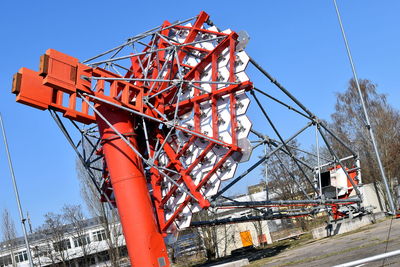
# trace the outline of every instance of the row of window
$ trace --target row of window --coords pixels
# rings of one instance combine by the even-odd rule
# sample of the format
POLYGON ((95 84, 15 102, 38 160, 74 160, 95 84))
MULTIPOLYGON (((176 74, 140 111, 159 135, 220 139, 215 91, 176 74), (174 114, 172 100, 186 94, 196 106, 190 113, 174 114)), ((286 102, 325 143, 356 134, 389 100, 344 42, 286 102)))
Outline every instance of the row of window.
MULTIPOLYGON (((92 265, 96 264, 96 258, 99 263, 106 262, 110 260, 110 256, 108 251, 101 251, 87 256, 86 258, 82 257, 73 259, 68 259, 67 265, 71 267, 71 262, 73 267, 75 262, 79 265, 77 266, 83 266, 92 265)), ((12 264, 11 255, 6 255, 8 256, 4 256, 0 257, 0 267, 10 267, 12 264)), ((15 261, 18 263, 23 261, 27 261, 27 255, 26 251, 22 251, 15 254, 15 261)), ((126 246, 121 246, 119 250, 120 257, 127 257, 127 251, 126 246)), ((62 266, 60 265, 62 264, 58 265, 56 266, 62 266)))
POLYGON ((92 233, 94 241, 99 241, 106 240, 107 237, 106 234, 105 230, 99 230, 97 231, 96 231, 92 233))
MULTIPOLYGON (((71 244, 70 239, 65 239, 58 242, 53 242, 54 250, 58 252, 72 248, 71 244)), ((74 247, 79 247, 84 246, 90 244, 91 240, 89 234, 84 235, 73 239, 74 247)), ((100 230, 92 232, 93 240, 96 241, 102 241, 106 239, 106 234, 105 230, 100 230)), ((15 253, 14 258, 17 263, 29 260, 28 259, 26 251, 23 251, 15 253)), ((12 264, 12 260, 11 255, 8 255, 0 257, 0 267, 4 267, 12 264)), ((38 254, 45 257, 43 250, 38 254)))
MULTIPOLYGON (((85 235, 75 238, 73 238, 74 247, 79 247, 87 245, 91 243, 91 240, 89 234, 85 234, 85 235)), ((70 239, 65 239, 61 241, 53 243, 55 252, 56 251, 60 251, 69 249, 72 247, 71 244, 70 239)), ((93 240, 96 241, 102 241, 106 239, 106 234, 105 230, 97 230, 99 231, 92 232, 93 240)))
MULTIPOLYGON (((19 263, 20 262, 26 261, 28 260, 27 251, 23 251, 15 253, 14 258, 15 258, 15 262, 19 263)), ((8 255, 0 257, 0 267, 4 267, 12 264, 12 260, 11 255, 8 255)))
POLYGON ((23 251, 15 253, 15 260, 17 263, 21 262, 26 261, 28 260, 27 251, 23 251))

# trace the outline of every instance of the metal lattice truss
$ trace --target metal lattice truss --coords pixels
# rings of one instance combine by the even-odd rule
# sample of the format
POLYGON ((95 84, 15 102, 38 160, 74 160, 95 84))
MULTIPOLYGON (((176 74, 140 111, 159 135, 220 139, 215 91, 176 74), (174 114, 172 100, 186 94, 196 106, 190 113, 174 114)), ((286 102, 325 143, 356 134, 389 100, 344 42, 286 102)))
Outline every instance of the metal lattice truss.
POLYGON ((249 59, 244 51, 236 52, 237 35, 230 30, 220 31, 214 26, 204 25, 208 16, 203 13, 194 22, 176 25, 165 23, 161 28, 131 39, 117 50, 119 54, 127 49, 133 49, 133 53, 126 56, 118 56, 115 52, 111 58, 95 62, 90 61, 84 62, 91 66, 103 67, 119 73, 127 71, 123 78, 101 77, 96 78, 95 88, 104 88, 104 83, 109 82, 111 91, 121 80, 145 89, 142 96, 143 102, 143 113, 146 114, 138 124, 143 129, 145 148, 140 152, 148 163, 153 195, 161 226, 166 231, 174 221, 177 228, 183 228, 189 226, 192 213, 209 206, 208 198, 216 194, 222 180, 232 179, 239 159, 243 153, 238 144, 245 143, 252 125, 245 114, 249 101, 245 93, 252 86, 244 72, 249 59), (124 59, 129 64, 123 68, 124 59))
MULTIPOLYGON (((48 50, 42 60, 45 64, 40 71, 46 73, 44 84, 52 89, 50 103, 35 106, 62 112, 65 118, 91 125, 98 117, 110 125, 96 105, 104 104, 132 113, 132 118, 135 122, 140 142, 139 148, 131 147, 145 163, 151 186, 151 192, 161 228, 164 232, 171 228, 181 228, 189 226, 192 213, 210 206, 209 199, 216 194, 222 181, 227 180, 233 177, 239 161, 245 159, 248 155, 249 142, 247 138, 252 124, 245 114, 250 101, 245 92, 252 88, 252 83, 244 72, 249 60, 245 52, 237 50, 238 35, 230 30, 220 31, 208 18, 207 13, 201 12, 197 17, 181 22, 172 24, 167 21, 161 26, 131 38, 122 45, 83 62, 79 63, 73 58, 53 50, 48 50), (57 69, 60 62, 71 66, 76 77, 68 84, 57 69)), ((104 165, 104 183, 101 189, 110 200, 112 196, 106 165, 104 165)), ((18 92, 18 101, 32 105, 26 93, 18 92)), ((34 76, 33 71, 23 69, 20 73, 21 77, 34 76)), ((115 131, 124 140, 128 143, 129 135, 115 131)), ((83 159, 87 165, 87 159, 83 159)))
MULTIPOLYGON (((210 20, 206 13, 202 12, 197 16, 184 21, 173 23, 166 22, 160 26, 128 39, 123 44, 80 63, 74 58, 53 50, 48 50, 42 58, 40 72, 22 68, 15 77, 13 89, 17 96, 17 101, 40 109, 49 109, 53 117, 77 153, 80 160, 105 201, 113 202, 113 191, 101 148, 102 142, 93 123, 100 119, 110 126, 118 137, 131 147, 144 163, 153 202, 161 230, 166 232, 189 227, 192 213, 212 206, 230 206, 273 205, 266 203, 239 203, 235 201, 219 205, 216 199, 253 170, 281 151, 290 156, 312 188, 314 195, 297 184, 311 206, 337 203, 333 200, 326 201, 321 198, 321 186, 303 170, 305 166, 320 174, 321 163, 316 168, 295 157, 289 143, 307 128, 315 125, 332 155, 330 163, 341 168, 359 197, 345 203, 359 203, 361 198, 355 176, 350 177, 348 170, 329 145, 326 133, 345 146, 324 124, 243 51, 244 44, 238 41, 238 34, 230 30, 221 31, 210 20), (306 126, 289 138, 284 139, 270 118, 255 93, 268 97, 309 120, 306 126), (134 148, 129 141, 130 133, 119 133, 102 114, 99 104, 130 113, 135 124, 139 146, 134 148), (245 72, 249 61, 300 108, 292 107, 253 86, 245 72), (248 139, 252 124, 246 114, 250 101, 245 91, 250 91, 257 105, 279 140, 274 140, 252 129, 253 147, 248 139), (221 183, 234 177, 238 163, 249 159, 252 148, 263 144, 272 148, 247 170, 238 176, 221 190, 221 183), (77 137, 69 134, 57 112, 61 113, 80 131, 79 142, 72 140, 77 137), (27 82, 37 87, 35 91, 28 89, 27 82), (81 128, 78 123, 85 124, 81 128)), ((357 155, 349 149, 353 159, 357 155)))

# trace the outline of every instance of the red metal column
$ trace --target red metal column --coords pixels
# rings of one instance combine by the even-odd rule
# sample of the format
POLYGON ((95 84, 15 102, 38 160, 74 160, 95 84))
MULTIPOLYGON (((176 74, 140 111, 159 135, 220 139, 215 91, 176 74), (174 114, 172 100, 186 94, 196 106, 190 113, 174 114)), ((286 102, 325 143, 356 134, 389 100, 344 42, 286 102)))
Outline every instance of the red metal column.
MULTIPOLYGON (((142 164, 140 157, 100 118, 96 117, 103 143, 103 150, 109 171, 117 205, 132 266, 139 267, 155 267, 169 266, 169 262, 166 247, 161 233, 156 220, 146 181, 142 164)), ((119 110, 114 110, 110 107, 104 106, 98 106, 98 109, 117 131, 126 136, 134 147, 138 149, 138 144, 135 138, 133 119, 132 116, 119 110)))

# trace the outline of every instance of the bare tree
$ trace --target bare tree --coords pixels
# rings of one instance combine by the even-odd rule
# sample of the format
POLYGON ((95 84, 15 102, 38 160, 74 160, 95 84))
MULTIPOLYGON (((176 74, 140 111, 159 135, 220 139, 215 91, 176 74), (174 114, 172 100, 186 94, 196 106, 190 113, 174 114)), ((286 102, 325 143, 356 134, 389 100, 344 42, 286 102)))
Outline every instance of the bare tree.
MULTIPOLYGON (((315 192, 312 186, 316 188, 318 182, 314 179, 315 175, 312 168, 317 165, 317 161, 313 158, 311 158, 310 153, 306 154, 300 150, 300 145, 297 140, 294 140, 288 144, 290 151, 290 155, 287 151, 279 150, 265 163, 268 164, 268 181, 267 186, 270 198, 274 198, 284 200, 292 200, 308 198, 310 194, 315 192)), ((295 219, 289 219, 299 225, 304 230, 308 230, 308 221, 302 217, 299 217, 295 219)), ((262 236, 262 221, 254 222, 254 226, 259 236, 262 236)), ((321 153, 323 156, 328 157, 326 151, 322 149, 323 153, 321 153)), ((265 176, 265 166, 262 172, 265 176)), ((274 148, 270 147, 271 151, 274 148)))
MULTIPOLYGON (((263 229, 262 220, 255 220, 257 221, 252 221, 253 226, 256 231, 258 240, 259 241, 259 245, 264 246, 265 244, 266 243, 262 243, 263 235, 264 234, 263 229)), ((262 213, 260 209, 251 209, 251 215, 255 216, 259 216, 263 214, 262 213)), ((248 196, 249 196, 250 201, 255 201, 254 196, 249 192, 248 196)))
POLYGON ((8 210, 9 209, 4 209, 2 213, 2 227, 1 227, 3 239, 7 246, 10 250, 11 254, 11 259, 13 267, 17 266, 16 265, 14 254, 14 252, 16 245, 16 231, 15 224, 8 210))
MULTIPOLYGON (((266 163, 268 168, 268 181, 267 185, 269 194, 279 199, 297 199, 302 195, 307 194, 312 191, 311 186, 307 179, 311 180, 313 176, 312 172, 300 163, 295 161, 295 158, 305 161, 304 156, 300 155, 297 150, 292 148, 299 148, 299 143, 295 140, 288 144, 291 148, 291 156, 281 150, 276 152, 266 163), (303 168, 299 169, 299 164, 303 168)), ((265 165, 262 170, 262 174, 265 175, 265 165)), ((274 148, 268 148, 271 150, 274 148)))
MULTIPOLYGON (((217 226, 213 225, 208 225, 204 226, 200 226, 200 233, 202 237, 206 251, 207 260, 208 259, 213 259, 219 257, 218 245, 217 234, 217 226)), ((216 215, 208 210, 203 210, 193 215, 193 220, 198 221, 209 221, 214 220, 216 219, 216 215)))
MULTIPOLYGON (((94 217, 99 218, 106 235, 106 240, 108 247, 108 255, 110 259, 111 266, 115 267, 119 266, 120 254, 120 249, 123 239, 122 230, 120 226, 120 222, 117 210, 108 203, 101 201, 101 197, 86 169, 80 160, 76 160, 76 165, 77 175, 80 181, 80 185, 81 195, 90 213, 94 217)), ((93 173, 97 182, 101 183, 103 174, 100 170, 103 169, 103 161, 96 155, 94 154, 87 160, 92 162, 91 166, 96 168, 98 170, 92 169, 92 173, 93 173)), ((87 139, 83 139, 82 146, 89 151, 93 148, 94 140, 88 141, 87 139)))
POLYGON ((63 208, 63 215, 64 219, 69 225, 69 226, 73 227, 72 235, 74 244, 74 247, 80 247, 83 257, 80 258, 79 265, 83 267, 91 265, 91 261, 90 255, 92 250, 90 244, 91 242, 90 237, 86 230, 86 221, 80 205, 65 205, 63 208))
POLYGON ((69 259, 68 249, 72 247, 69 238, 65 234, 67 231, 65 223, 62 215, 53 213, 49 213, 45 214, 45 220, 44 224, 40 227, 38 231, 42 236, 45 244, 38 248, 39 252, 43 257, 48 259, 53 265, 60 262, 62 266, 67 267, 69 259))
MULTIPOLYGON (((349 144, 359 153, 363 173, 362 178, 364 183, 369 183, 371 182, 380 184, 381 180, 379 171, 372 145, 365 122, 355 81, 350 79, 348 89, 343 93, 338 93, 335 111, 331 116, 332 120, 331 126, 339 136, 343 140, 349 144)), ((388 103, 386 96, 377 92, 377 85, 368 80, 359 80, 361 90, 363 94, 366 105, 379 148, 381 157, 392 191, 395 185, 399 184, 400 175, 399 174, 400 158, 399 154, 400 148, 400 113, 388 103)), ((347 152, 338 143, 333 141, 336 152, 342 156, 347 152)))

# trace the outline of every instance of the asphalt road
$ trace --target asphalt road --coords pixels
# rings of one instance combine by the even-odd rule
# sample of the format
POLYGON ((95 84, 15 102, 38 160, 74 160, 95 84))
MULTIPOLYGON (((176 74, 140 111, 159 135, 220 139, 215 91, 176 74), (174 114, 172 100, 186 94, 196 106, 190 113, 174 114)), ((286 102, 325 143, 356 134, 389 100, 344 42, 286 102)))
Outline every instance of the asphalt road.
MULTIPOLYGON (((269 259, 271 261, 261 266, 266 267, 298 266, 301 267, 331 266, 356 260, 384 253, 387 245, 387 252, 400 249, 400 219, 388 220, 361 228, 362 231, 350 234, 345 234, 329 238, 325 238, 290 250, 285 251, 269 259), (386 242, 391 221, 392 225, 390 234, 389 243, 386 242)), ((387 259, 383 262, 382 260, 358 266, 400 266, 400 256, 387 259)))

